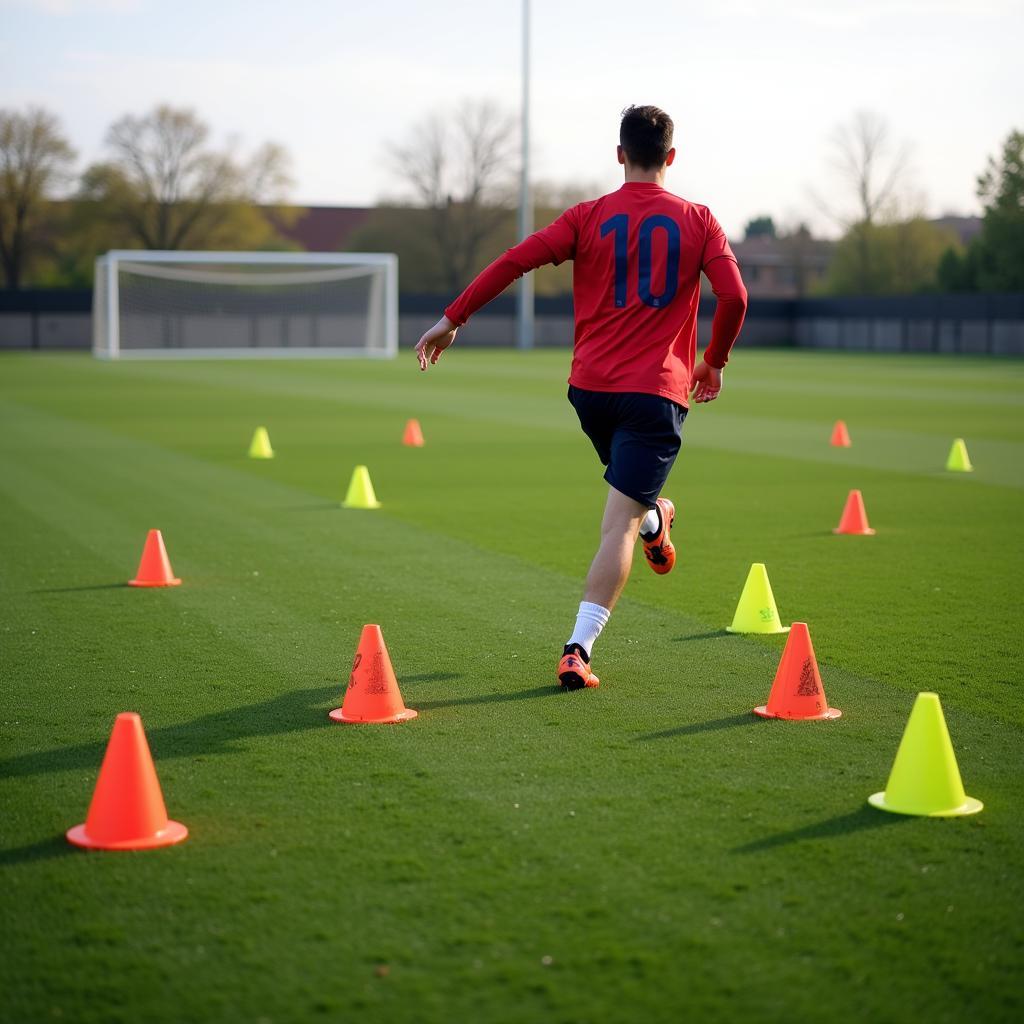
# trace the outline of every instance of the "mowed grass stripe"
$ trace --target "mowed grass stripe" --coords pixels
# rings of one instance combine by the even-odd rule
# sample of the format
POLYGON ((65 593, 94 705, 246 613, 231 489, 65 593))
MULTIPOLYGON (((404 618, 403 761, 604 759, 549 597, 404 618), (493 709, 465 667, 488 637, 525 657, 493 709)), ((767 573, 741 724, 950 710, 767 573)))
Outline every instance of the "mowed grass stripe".
MULTIPOLYGON (((74 562, 82 535, 91 538, 86 569, 122 580, 136 562, 142 537, 114 538, 159 505, 188 544, 171 544, 171 556, 187 587, 167 593, 99 592, 126 601, 121 616, 96 614, 112 637, 145 606, 158 624, 168 609, 186 607, 204 625, 128 646, 131 664, 163 676, 170 661, 189 682, 153 691, 163 778, 194 838, 182 848, 149 858, 82 858, 39 840, 32 807, 61 780, 80 783, 74 802, 83 812, 90 771, 62 771, 42 720, 31 745, 37 768, 2 783, 19 800, 22 846, 43 846, 6 862, 22 907, 10 937, 16 1005, 78 1005, 97 1019, 237 1018, 239 1012, 292 1018, 355 1009, 370 1019, 532 1018, 675 1019, 680 1006, 774 1020, 829 1010, 837 1019, 888 1015, 897 998, 934 1013, 1008 1015, 1019 997, 999 979, 1011 977, 1021 935, 1013 911, 1020 836, 1009 809, 1019 800, 1020 731, 954 708, 949 718, 971 790, 989 803, 979 822, 952 824, 890 818, 861 809, 865 793, 881 786, 910 702, 891 690, 825 663, 826 688, 847 717, 826 727, 760 723, 733 707, 762 701, 782 643, 710 636, 705 619, 626 601, 601 646, 607 684, 595 694, 518 693, 535 674, 546 679, 564 624, 547 622, 552 608, 578 597, 571 573, 529 564, 531 550, 560 565, 543 537, 520 536, 520 558, 447 536, 461 528, 474 536, 470 481, 450 492, 460 523, 435 502, 425 513, 398 487, 393 511, 358 517, 293 486, 259 479, 286 466, 215 462, 224 442, 198 439, 202 459, 59 422, 31 424, 4 458, 6 488, 48 527, 18 531, 18 507, 7 502, 4 535, 23 539, 16 613, 37 618, 40 598, 64 635, 30 652, 36 664, 57 660, 91 630, 80 628, 88 592, 22 596, 47 536, 74 562), (401 674, 427 676, 433 663, 459 678, 423 678, 407 686, 406 697, 424 716, 403 729, 280 728, 330 707, 330 683, 289 690, 291 666, 322 668, 326 633, 344 630, 320 601, 349 585, 335 611, 375 602, 400 606, 402 629, 385 632, 401 674), (47 968, 54 933, 67 936, 58 973, 47 968), (51 455, 34 456, 30 445, 41 427, 51 455), (388 981, 372 975, 381 960, 392 965, 388 981), (222 661, 207 693, 211 652, 222 661), (503 602, 524 593, 521 609, 503 602)), ((532 492, 516 492, 528 533, 548 515, 532 492)), ((561 463, 565 449, 529 448, 534 473, 561 463)), ((246 422, 247 410, 229 409, 224 429, 246 422)), ((40 703, 58 704, 66 675, 40 703)), ((326 492, 333 469, 309 473, 326 492)), ((384 465, 397 488, 402 458, 384 465)), ((96 667, 86 655, 77 671, 87 677, 96 667)), ((299 452, 308 474, 317 453, 299 452)), ((743 474, 755 460, 728 463, 743 474)))
MULTIPOLYGON (((1024 487, 1024 449, 1018 428, 1015 436, 1005 437, 1008 411, 1000 407, 1000 385, 1017 388, 1002 397, 1014 402, 1021 391, 1015 364, 990 376, 991 392, 964 393, 953 384, 914 398, 915 376, 912 363, 900 362, 892 369, 889 358, 879 357, 871 381, 854 372, 845 389, 832 378, 822 385, 804 369, 782 378, 775 362, 795 366, 793 355, 745 353, 745 360, 729 368, 727 386, 736 385, 737 395, 717 406, 695 410, 686 428, 687 444, 824 462, 927 474, 942 474, 952 438, 966 433, 977 464, 974 480, 1007 486, 1024 487), (827 446, 828 435, 834 418, 846 418, 854 433, 854 449, 838 452, 827 446), (860 426, 857 415, 867 420, 894 419, 899 427, 860 426), (970 403, 971 432, 965 429, 959 411, 970 403), (898 378, 899 386, 885 384, 885 374, 898 378)), ((536 431, 576 432, 579 425, 564 400, 565 356, 552 353, 537 353, 541 368, 521 373, 521 355, 457 351, 426 377, 405 364, 287 364, 198 363, 137 363, 91 366, 86 370, 100 388, 131 380, 140 390, 134 402, 129 394, 124 410, 127 421, 145 408, 149 388, 177 380, 187 401, 189 388, 218 388, 251 396, 261 393, 375 410, 417 411, 421 415, 437 414, 460 422, 484 420, 515 425, 519 435, 531 439, 536 431), (481 374, 481 359, 489 359, 485 387, 466 389, 467 373, 481 374)), ((371 442, 374 435, 355 424, 356 436, 371 442)), ((856 368, 863 362, 846 358, 856 368)))
MULTIPOLYGON (((691 420, 687 425, 687 446, 779 457, 847 468, 852 476, 863 470, 888 471, 901 475, 913 474, 941 479, 950 487, 983 485, 1024 488, 1024 443, 985 437, 971 438, 968 448, 975 470, 970 474, 951 474, 944 469, 957 426, 953 418, 944 432, 881 429, 861 426, 853 428, 854 446, 849 449, 832 449, 828 442, 831 425, 817 418, 811 426, 806 420, 788 419, 780 415, 724 414, 712 418, 691 420)), ((835 417, 842 418, 843 406, 836 406, 835 417)))
MULTIPOLYGON (((490 579, 512 580, 504 586, 508 594, 526 594, 538 590, 568 602, 576 583, 415 530, 402 544, 390 543, 390 551, 411 564, 406 579, 378 575, 374 569, 393 529, 382 517, 336 512, 350 527, 358 522, 358 536, 340 536, 338 530, 313 516, 300 539, 317 555, 299 587, 308 594, 330 594, 329 604, 352 604, 352 598, 331 593, 341 579, 344 592, 359 588, 358 580, 371 579, 374 596, 367 599, 379 611, 390 611, 399 622, 420 600, 432 600, 444 608, 459 594, 467 606, 450 628, 495 637, 495 646, 528 666, 539 633, 549 633, 544 646, 556 647, 545 605, 532 606, 526 601, 521 609, 493 603, 490 579), (446 565, 445 575, 430 575, 423 570, 439 563, 446 565)), ((162 464, 155 458, 150 446, 123 444, 105 457, 105 467, 89 467, 85 475, 98 495, 123 493, 128 481, 138 480, 142 466, 160 465, 160 472, 150 475, 151 485, 137 485, 135 499, 162 506, 172 522, 180 513, 181 495, 187 494, 177 475, 187 476, 191 483, 185 506, 201 502, 209 533, 218 538, 214 544, 189 534, 189 550, 176 559, 180 571, 215 551, 223 563, 212 573, 195 570, 190 584, 201 595, 209 595, 203 611, 208 618, 223 620, 226 582, 240 590, 230 597, 227 608, 248 594, 248 605, 243 604, 230 625, 268 628, 258 606, 281 603, 268 595, 277 582, 265 568, 258 583, 250 579, 250 565, 263 565, 287 532, 289 546, 296 539, 278 524, 262 522, 241 513, 262 508, 266 511, 278 504, 260 500, 253 495, 272 490, 290 502, 285 509, 306 508, 289 504, 298 493, 236 474, 231 487, 216 496, 218 473, 170 455, 162 464), (221 538, 229 534, 235 543, 226 551, 221 538), (157 502, 146 491, 154 488, 161 498, 157 502), (135 465, 127 452, 135 447, 135 465)), ((62 483, 55 481, 52 469, 42 466, 34 480, 9 473, 8 482, 16 494, 37 494, 37 511, 59 519, 69 537, 74 529, 79 537, 89 523, 103 524, 91 550, 126 549, 124 518, 116 519, 101 504, 90 505, 81 495, 85 479, 62 483), (57 494, 73 496, 57 502, 57 494)), ((641 639, 649 612, 640 606, 621 615, 623 637, 619 647, 655 645, 641 639)), ((673 634, 671 642, 688 642, 706 623, 676 616, 661 620, 662 631, 673 634)), ((283 591, 284 608, 275 608, 273 616, 282 635, 293 635, 310 626, 286 612, 288 603, 300 596, 295 589, 283 591)), ((344 611, 325 609, 352 638, 358 631, 359 618, 344 623, 344 611)), ((727 644, 749 646, 761 663, 769 656, 758 642, 745 643, 728 637, 727 644)), ((117 567, 134 564, 136 544, 117 567)), ((541 672, 546 686, 550 657, 544 658, 541 672)), ((718 643, 718 651, 743 649, 718 643)), ((128 601, 137 600, 131 592, 117 595, 128 601)), ((512 607, 520 601, 517 597, 504 598, 512 607)), ((51 602, 59 599, 59 593, 45 595, 51 602)), ((429 666, 413 663, 414 673, 429 666)), ((329 511, 315 506, 309 512, 329 511)), ((51 576, 38 582, 55 582, 51 576)))
MULTIPOLYGON (((996 678, 1012 679, 1020 645, 1013 622, 994 613, 1012 598, 1012 576, 995 576, 986 586, 987 605, 962 601, 979 561, 998 560, 1001 541, 995 525, 1013 508, 1000 491, 984 522, 978 521, 971 493, 935 480, 922 494, 889 488, 884 476, 858 480, 882 536, 868 540, 831 536, 845 493, 844 469, 812 485, 800 480, 800 465, 783 460, 751 459, 731 464, 727 484, 716 461, 699 452, 683 451, 674 479, 685 473, 677 494, 681 518, 677 537, 683 563, 669 580, 654 579, 640 563, 627 592, 632 598, 675 612, 687 623, 675 635, 697 635, 728 625, 749 563, 763 560, 770 566, 783 616, 810 621, 824 656, 858 675, 878 677, 908 690, 937 686, 949 697, 1021 721, 1020 705, 979 690, 952 655, 964 644, 982 644, 996 678), (876 590, 897 574, 916 601, 897 617, 877 604, 876 590), (964 560, 935 559, 928 541, 959 544, 971 536, 972 556, 964 560), (906 645, 907 636, 931 638, 927 645, 906 645), (771 526, 781 512, 783 529, 771 526), (878 640, 865 648, 866 634, 878 640)), ((422 452, 405 450, 394 441, 375 443, 376 459, 370 458, 379 492, 388 499, 384 513, 339 520, 364 526, 393 515, 486 551, 494 551, 559 572, 562 597, 551 601, 560 631, 546 639, 546 656, 557 649, 569 624, 593 541, 591 515, 600 505, 603 487, 582 443, 521 447, 511 440, 492 439, 495 457, 478 461, 462 441, 446 441, 443 435, 422 452), (544 508, 558 490, 585 495, 586 506, 555 515, 544 508), (543 474, 544 456, 558 459, 558 479, 543 474)), ((101 495, 150 494, 148 518, 108 542, 121 544, 124 560, 134 568, 138 531, 162 523, 173 546, 172 507, 181 507, 187 523, 196 509, 215 517, 228 507, 235 530, 265 529, 255 511, 264 499, 247 495, 246 483, 271 475, 305 480, 324 497, 322 506, 297 489, 280 495, 290 530, 308 529, 312 518, 331 514, 343 486, 341 451, 351 450, 351 466, 362 446, 338 433, 335 451, 303 446, 291 455, 286 432, 279 459, 267 465, 227 456, 223 440, 199 450, 220 463, 182 458, 176 463, 157 461, 158 451, 99 429, 64 421, 61 439, 48 442, 58 465, 77 450, 113 445, 103 472, 118 475, 119 482, 95 484, 101 495), (225 472, 233 481, 227 505, 218 490, 225 472)), ((22 424, 9 427, 22 451, 36 438, 57 438, 45 420, 23 415, 22 424)), ((371 570, 381 580, 378 601, 360 614, 384 618, 387 602, 408 583, 371 570)), ((234 557, 234 545, 220 549, 203 571, 215 574, 234 557)), ((500 624, 515 606, 507 588, 493 608, 500 624)), ((314 546, 304 556, 304 572, 315 572, 321 556, 314 546)), ((610 639, 625 627, 621 612, 609 632, 610 639)), ((508 574, 501 569, 480 574, 488 581, 508 574)), ((442 564, 466 559, 461 548, 442 564)), ((188 558, 192 550, 191 542, 175 559, 188 558)), ((337 581, 320 577, 329 592, 337 581)), ((271 535, 285 522, 272 522, 271 535)), ((385 537, 366 544, 389 544, 385 537)))
MULTIPOLYGON (((909 689, 934 686, 970 701, 975 696, 974 674, 959 671, 958 649, 979 646, 998 678, 1011 681, 1020 651, 1019 635, 1000 610, 1013 601, 1014 574, 989 571, 979 600, 967 600, 980 565, 999 565, 1004 547, 998 526, 1015 515, 1011 495, 978 495, 973 481, 937 479, 922 488, 893 488, 891 480, 858 472, 854 481, 838 466, 808 482, 798 463, 766 457, 722 464, 686 447, 673 480, 686 474, 676 494, 682 513, 680 536, 688 578, 677 573, 668 586, 641 573, 633 579, 629 594, 721 626, 729 620, 746 567, 755 559, 769 562, 784 616, 809 619, 832 657, 852 670, 884 678, 909 689), (868 542, 829 535, 850 483, 863 487, 879 536, 868 542), (911 601, 897 616, 877 601, 876 592, 897 576, 911 601), (901 643, 907 636, 928 638, 926 645, 901 643), (865 652, 863 638, 869 635, 878 639, 865 652), (702 563, 712 557, 712 572, 702 563)), ((479 431, 469 440, 439 422, 434 442, 423 452, 402 451, 391 439, 368 445, 347 435, 355 418, 380 435, 399 423, 361 413, 340 416, 326 440, 302 441, 293 428, 283 434, 283 457, 271 466, 250 467, 253 471, 305 482, 322 494, 340 494, 348 469, 357 458, 370 462, 390 513, 572 575, 580 573, 590 555, 589 510, 600 502, 601 487, 586 442, 579 439, 537 447, 519 437, 498 437, 479 431), (580 510, 544 511, 552 491, 581 495, 580 510), (544 454, 558 457, 558 477, 544 475, 544 454)), ((198 450, 222 462, 230 450, 219 435, 229 434, 238 414, 221 395, 210 395, 210 404, 231 413, 212 440, 205 430, 198 450)), ((174 404, 158 422, 183 435, 174 404)), ((1019 705, 1005 702, 1001 712, 1019 718, 1019 705)), ((300 432, 317 435, 308 429, 304 404, 300 432)), ((203 412, 203 404, 189 406, 192 419, 203 412)))

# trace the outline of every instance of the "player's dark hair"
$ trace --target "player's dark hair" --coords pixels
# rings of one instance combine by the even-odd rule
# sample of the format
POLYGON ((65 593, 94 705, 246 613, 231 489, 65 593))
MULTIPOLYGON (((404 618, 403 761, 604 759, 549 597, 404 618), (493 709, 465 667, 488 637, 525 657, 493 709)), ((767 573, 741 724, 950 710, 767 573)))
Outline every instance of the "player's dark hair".
POLYGON ((666 112, 655 106, 629 106, 623 111, 620 127, 620 143, 630 163, 646 170, 655 169, 663 166, 672 147, 674 126, 672 119, 666 112))

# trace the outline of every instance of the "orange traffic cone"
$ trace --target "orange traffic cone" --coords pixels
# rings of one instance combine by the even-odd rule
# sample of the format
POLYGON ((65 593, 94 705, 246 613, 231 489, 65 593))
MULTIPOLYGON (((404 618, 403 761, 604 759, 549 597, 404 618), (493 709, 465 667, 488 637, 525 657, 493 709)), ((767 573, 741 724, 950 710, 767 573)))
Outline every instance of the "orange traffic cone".
POLYGON ((419 712, 405 707, 379 624, 368 624, 363 627, 342 707, 329 712, 329 717, 335 721, 351 723, 397 723, 415 718, 419 712))
POLYGON ((402 441, 403 445, 415 447, 422 447, 425 443, 420 425, 418 419, 409 419, 406 424, 403 435, 402 441))
POLYGON ((87 848, 117 850, 146 849, 170 845, 183 841, 189 833, 185 825, 168 819, 160 786, 139 715, 135 713, 121 713, 116 718, 84 824, 73 827, 65 834, 72 844, 87 848))
POLYGON ((160 531, 152 528, 148 533, 140 563, 135 578, 129 581, 129 586, 144 587, 179 586, 182 581, 174 576, 160 531))
POLYGON ((835 423, 831 438, 831 446, 838 447, 851 447, 851 440, 845 422, 840 420, 835 423))
POLYGON ((794 622, 778 667, 766 706, 755 707, 754 713, 765 718, 780 718, 794 720, 821 719, 836 719, 843 713, 828 706, 808 629, 807 623, 794 622))
POLYGON ((839 524, 832 532, 836 534, 863 535, 873 535, 876 531, 869 527, 862 495, 860 490, 850 490, 839 524))

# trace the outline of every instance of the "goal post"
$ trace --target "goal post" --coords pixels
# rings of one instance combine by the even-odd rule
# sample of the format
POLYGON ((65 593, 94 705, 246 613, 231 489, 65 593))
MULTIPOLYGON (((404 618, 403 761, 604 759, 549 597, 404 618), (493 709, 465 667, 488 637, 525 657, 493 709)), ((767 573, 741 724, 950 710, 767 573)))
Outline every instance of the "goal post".
POLYGON ((93 299, 93 353, 97 358, 113 359, 129 357, 174 358, 332 357, 337 356, 392 358, 398 353, 398 259, 391 253, 207 252, 140 250, 114 250, 96 259, 93 299))

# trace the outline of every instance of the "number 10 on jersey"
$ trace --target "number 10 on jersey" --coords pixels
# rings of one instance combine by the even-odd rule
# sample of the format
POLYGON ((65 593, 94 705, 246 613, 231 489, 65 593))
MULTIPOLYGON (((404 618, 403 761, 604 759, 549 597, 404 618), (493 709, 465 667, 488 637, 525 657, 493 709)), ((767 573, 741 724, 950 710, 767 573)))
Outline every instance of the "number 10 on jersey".
MULTIPOLYGON (((655 308, 666 307, 674 298, 678 285, 680 250, 680 230, 677 222, 665 215, 655 214, 645 218, 639 223, 637 261, 637 295, 645 305, 655 308), (653 256, 653 237, 656 230, 664 230, 666 237, 666 248, 663 291, 658 294, 653 293, 651 287, 653 256)), ((610 234, 614 235, 615 280, 614 287, 614 300, 616 308, 627 305, 630 273, 629 260, 629 215, 621 212, 600 224, 600 235, 603 239, 610 234)))

